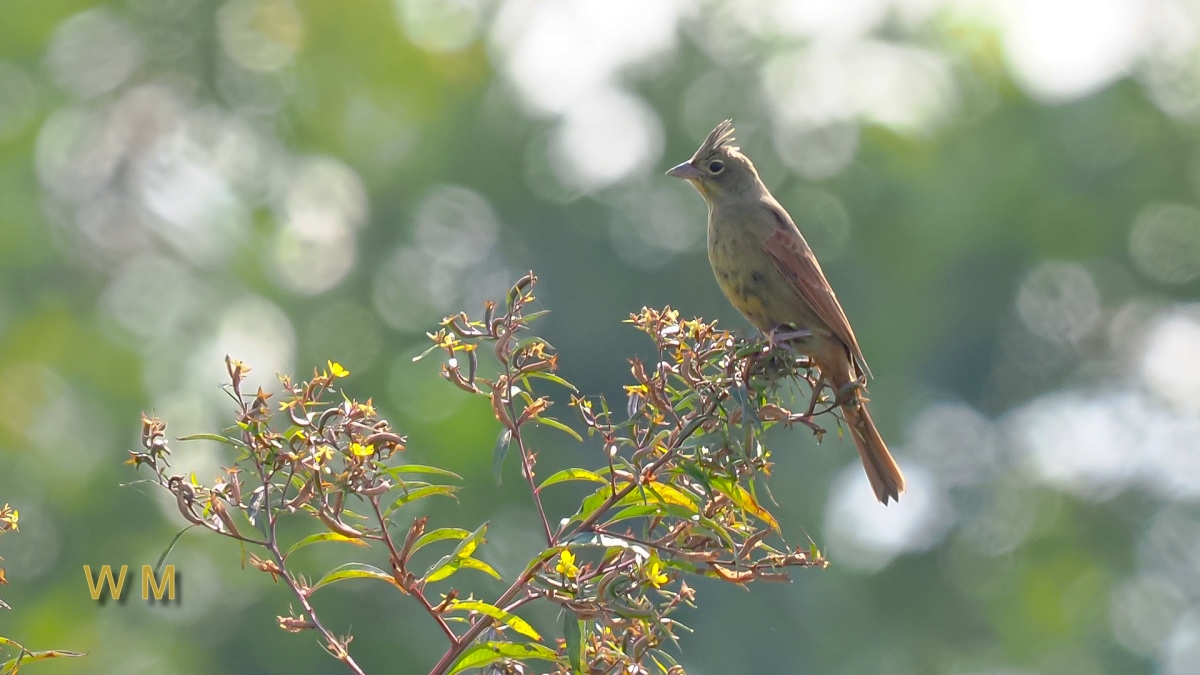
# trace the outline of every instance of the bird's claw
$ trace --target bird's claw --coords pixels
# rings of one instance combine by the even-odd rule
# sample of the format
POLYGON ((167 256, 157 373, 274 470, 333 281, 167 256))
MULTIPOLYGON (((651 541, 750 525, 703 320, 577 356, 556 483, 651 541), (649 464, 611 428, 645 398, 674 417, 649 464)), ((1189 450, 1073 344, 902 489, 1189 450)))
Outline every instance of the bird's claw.
POLYGON ((769 347, 774 349, 794 340, 798 340, 805 339, 812 336, 812 331, 805 329, 799 329, 791 325, 781 325, 770 331, 766 335, 769 347))
POLYGON ((867 400, 863 394, 865 391, 865 382, 861 378, 844 385, 837 390, 835 398, 835 406, 840 406, 852 403, 858 403, 867 400))

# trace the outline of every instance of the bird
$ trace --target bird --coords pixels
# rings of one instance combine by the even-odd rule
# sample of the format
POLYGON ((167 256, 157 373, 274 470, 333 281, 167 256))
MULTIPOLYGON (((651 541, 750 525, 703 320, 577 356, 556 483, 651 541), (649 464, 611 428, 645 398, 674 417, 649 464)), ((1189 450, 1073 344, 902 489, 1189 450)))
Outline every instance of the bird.
POLYGON ((905 480, 866 407, 865 382, 870 370, 847 317, 810 246, 787 212, 765 185, 751 160, 735 146, 733 120, 725 120, 715 127, 691 158, 667 171, 667 175, 688 181, 700 194, 708 205, 707 243, 709 260, 719 286, 736 309, 775 343, 778 339, 809 357, 820 373, 809 411, 810 416, 824 386, 831 387, 876 498, 885 506, 905 492, 905 480))

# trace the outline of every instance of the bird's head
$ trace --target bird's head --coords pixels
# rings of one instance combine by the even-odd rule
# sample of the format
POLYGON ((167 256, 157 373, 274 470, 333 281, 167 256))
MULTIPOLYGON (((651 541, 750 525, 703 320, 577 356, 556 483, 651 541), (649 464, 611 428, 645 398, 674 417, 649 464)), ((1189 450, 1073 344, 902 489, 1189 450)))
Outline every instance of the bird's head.
POLYGON ((690 182, 709 203, 751 195, 757 197, 762 185, 756 170, 751 161, 736 147, 732 145, 734 129, 731 120, 725 120, 716 126, 697 150, 691 159, 668 170, 667 174, 690 182))

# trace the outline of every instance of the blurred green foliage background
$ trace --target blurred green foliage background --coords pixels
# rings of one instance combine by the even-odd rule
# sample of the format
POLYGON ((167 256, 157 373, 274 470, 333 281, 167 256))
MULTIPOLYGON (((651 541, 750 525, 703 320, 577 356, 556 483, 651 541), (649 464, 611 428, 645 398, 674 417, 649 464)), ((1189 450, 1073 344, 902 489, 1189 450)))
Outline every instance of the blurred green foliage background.
MULTIPOLYGON (((436 361, 411 362, 442 315, 480 306, 528 268, 539 272, 544 334, 561 351, 564 374, 582 389, 622 400, 628 359, 648 347, 622 320, 641 307, 666 305, 750 330, 722 298, 705 260, 703 201, 661 171, 687 157, 716 121, 733 117, 741 144, 817 251, 873 366, 872 409, 911 483, 898 508, 874 503, 849 442, 775 430, 773 491, 790 540, 812 536, 834 562, 785 586, 740 589, 702 581, 682 659, 691 673, 1200 674, 1200 161, 1200 8, 1194 2, 891 0, 813 1, 318 0, 6 0, 0 3, 0 500, 20 508, 22 529, 0 545, 10 579, 0 632, 33 647, 88 651, 88 658, 30 666, 35 673, 341 673, 309 635, 289 636, 274 626, 289 597, 263 574, 241 569, 231 543, 189 533, 173 554, 183 594, 177 606, 92 602, 81 566, 153 564, 181 521, 122 464, 137 439, 139 410, 163 416, 172 435, 215 430, 230 418, 220 386, 225 353, 249 362, 262 383, 336 359, 350 369, 349 392, 374 401, 410 439, 410 460, 441 465, 466 477, 462 503, 439 505, 441 524, 493 523, 485 557, 504 574, 519 570, 539 539, 528 496, 514 479, 494 486, 489 457, 499 427, 485 406, 438 379, 436 361)), ((424 673, 443 651, 438 633, 408 599, 364 583, 316 598, 370 672, 424 673)), ((602 463, 597 449, 543 437, 542 470, 602 463)), ((177 449, 178 470, 214 478, 223 450, 201 442, 177 449)), ((307 560, 314 575, 341 559, 334 551, 307 560)), ((570 514, 572 494, 550 500, 554 513, 570 514)), ((553 627, 553 611, 530 618, 553 627)))

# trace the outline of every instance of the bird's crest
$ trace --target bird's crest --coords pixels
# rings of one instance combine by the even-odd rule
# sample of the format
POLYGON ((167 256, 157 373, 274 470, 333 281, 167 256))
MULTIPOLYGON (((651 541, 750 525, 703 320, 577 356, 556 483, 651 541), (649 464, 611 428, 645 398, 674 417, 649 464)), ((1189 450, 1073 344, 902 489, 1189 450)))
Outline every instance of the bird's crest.
POLYGON ((718 124, 707 137, 696 153, 696 157, 702 157, 720 148, 728 148, 735 151, 739 149, 731 145, 734 140, 734 128, 731 119, 726 119, 718 124))

